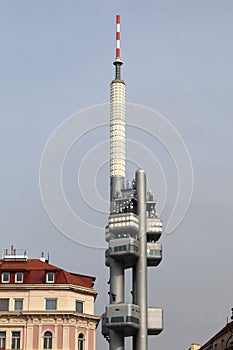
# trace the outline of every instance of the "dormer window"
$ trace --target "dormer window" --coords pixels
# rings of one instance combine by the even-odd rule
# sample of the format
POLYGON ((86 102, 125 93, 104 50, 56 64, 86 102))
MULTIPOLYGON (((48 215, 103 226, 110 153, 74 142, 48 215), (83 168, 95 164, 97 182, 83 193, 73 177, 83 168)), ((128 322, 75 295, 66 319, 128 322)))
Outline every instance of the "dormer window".
POLYGON ((9 283, 10 281, 10 273, 8 272, 2 272, 2 276, 1 274, 2 278, 2 283, 9 283))
POLYGON ((47 272, 46 277, 46 283, 54 283, 55 277, 55 276, 54 272, 47 272))
POLYGON ((16 272, 15 275, 15 283, 22 283, 23 281, 23 272, 16 272))

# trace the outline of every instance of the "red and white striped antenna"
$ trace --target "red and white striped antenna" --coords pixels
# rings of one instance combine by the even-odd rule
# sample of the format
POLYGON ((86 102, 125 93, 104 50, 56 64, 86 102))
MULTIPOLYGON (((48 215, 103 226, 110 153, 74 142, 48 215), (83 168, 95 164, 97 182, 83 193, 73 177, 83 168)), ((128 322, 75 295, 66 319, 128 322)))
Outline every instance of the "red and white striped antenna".
POLYGON ((121 65, 123 64, 120 58, 120 36, 121 38, 120 29, 120 14, 116 15, 116 55, 115 62, 112 63, 115 65, 115 79, 120 80, 121 78, 121 65))
POLYGON ((116 61, 120 61, 120 15, 118 15, 120 14, 116 15, 116 61))

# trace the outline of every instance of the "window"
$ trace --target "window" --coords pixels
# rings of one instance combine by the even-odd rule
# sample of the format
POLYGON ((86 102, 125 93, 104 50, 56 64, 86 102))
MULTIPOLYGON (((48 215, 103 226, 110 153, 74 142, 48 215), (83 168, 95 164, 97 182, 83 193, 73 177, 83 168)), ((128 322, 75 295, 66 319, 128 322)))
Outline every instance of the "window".
POLYGON ((130 322, 134 323, 139 324, 139 319, 133 316, 126 316, 126 322, 130 322))
POLYGON ((9 299, 0 299, 0 311, 8 311, 9 309, 9 299))
POLYGON ((5 349, 6 347, 6 332, 0 332, 0 349, 5 349))
POLYGON ((55 276, 54 272, 47 272, 46 277, 46 282, 49 283, 54 283, 54 274, 55 276))
POLYGON ((150 255, 156 256, 160 257, 162 253, 161 250, 155 249, 150 249, 148 253, 150 255))
POLYGON ((23 309, 23 299, 15 299, 14 302, 14 310, 17 311, 22 311, 23 309))
POLYGON ((8 272, 2 272, 2 283, 9 283, 10 281, 10 273, 8 272))
POLYGON ((84 311, 83 304, 85 304, 81 301, 76 300, 76 312, 83 313, 84 311))
POLYGON ((20 349, 20 332, 13 331, 12 334, 12 340, 11 349, 20 349))
POLYGON ((80 333, 78 336, 78 350, 84 350, 84 343, 85 337, 84 339, 84 334, 80 333))
POLYGON ((23 272, 16 272, 15 275, 15 282, 18 283, 22 283, 23 281, 23 272))
POLYGON ((130 243, 129 247, 129 251, 133 251, 138 252, 138 247, 134 245, 131 245, 130 243))
POLYGON ((44 343, 43 348, 46 349, 52 349, 52 333, 50 331, 46 331, 44 334, 44 343))
POLYGON ((123 323, 124 321, 124 317, 120 316, 116 316, 111 318, 111 323, 123 323))
POLYGON ((57 299, 53 299, 49 298, 50 299, 46 299, 45 302, 45 309, 48 310, 57 310, 57 299))

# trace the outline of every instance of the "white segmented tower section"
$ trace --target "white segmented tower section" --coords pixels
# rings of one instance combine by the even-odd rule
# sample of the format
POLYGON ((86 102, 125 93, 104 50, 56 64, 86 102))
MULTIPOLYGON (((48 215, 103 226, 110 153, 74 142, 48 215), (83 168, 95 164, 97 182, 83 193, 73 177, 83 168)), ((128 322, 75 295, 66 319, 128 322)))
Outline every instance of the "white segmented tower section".
POLYGON ((111 84, 110 109, 110 177, 125 177, 125 85, 123 81, 113 80, 111 84))

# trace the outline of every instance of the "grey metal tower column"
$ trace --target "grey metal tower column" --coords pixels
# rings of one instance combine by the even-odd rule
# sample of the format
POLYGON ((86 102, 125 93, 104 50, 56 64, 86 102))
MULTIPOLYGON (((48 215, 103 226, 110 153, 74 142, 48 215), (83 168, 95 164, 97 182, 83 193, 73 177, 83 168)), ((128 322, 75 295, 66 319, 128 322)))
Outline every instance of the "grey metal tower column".
POLYGON ((139 219, 139 238, 138 236, 140 251, 139 257, 136 264, 136 304, 139 305, 140 311, 140 317, 139 328, 138 332, 136 336, 136 350, 147 350, 147 298, 147 228, 146 203, 146 175, 144 170, 140 169, 136 171, 136 181, 137 203, 137 208, 139 219))
MULTIPOLYGON (((110 304, 116 304, 123 303, 124 301, 124 270, 121 264, 118 263, 111 259, 110 264, 110 304)), ((124 350, 124 336, 121 334, 110 329, 109 334, 110 338, 109 349, 112 350, 124 350)))

